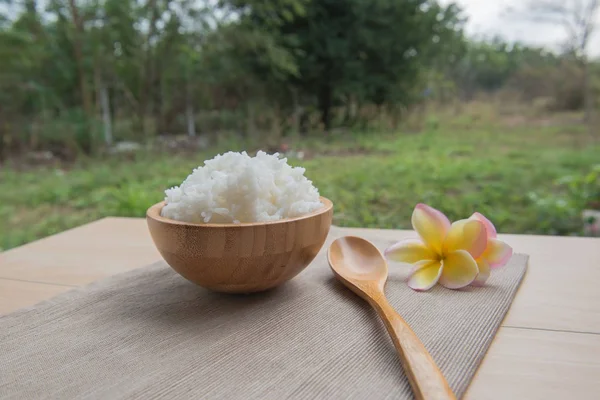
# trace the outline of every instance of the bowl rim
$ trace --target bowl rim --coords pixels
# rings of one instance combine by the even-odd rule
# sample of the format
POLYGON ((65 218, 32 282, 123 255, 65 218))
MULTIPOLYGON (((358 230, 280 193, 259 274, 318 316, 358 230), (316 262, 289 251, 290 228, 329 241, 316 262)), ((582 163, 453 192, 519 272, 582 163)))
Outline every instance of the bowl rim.
POLYGON ((156 221, 168 224, 204 228, 237 228, 261 226, 282 224, 306 219, 320 215, 330 211, 333 207, 332 201, 322 196, 318 197, 323 204, 322 207, 310 213, 301 216, 271 221, 244 223, 240 223, 236 224, 232 223, 206 223, 202 224, 198 223, 191 223, 172 219, 161 216, 160 213, 166 202, 162 201, 153 205, 146 210, 146 219, 152 219, 156 221))

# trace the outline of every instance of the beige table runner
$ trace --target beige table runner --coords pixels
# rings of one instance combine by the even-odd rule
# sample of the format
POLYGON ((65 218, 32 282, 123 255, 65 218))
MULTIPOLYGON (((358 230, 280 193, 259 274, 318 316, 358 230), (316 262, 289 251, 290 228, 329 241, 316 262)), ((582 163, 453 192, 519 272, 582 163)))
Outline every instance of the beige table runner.
MULTIPOLYGON (((209 292, 183 279, 162 262, 71 291, 39 305, 0 318, 0 399, 54 398, 59 399, 150 399, 154 398, 189 399, 411 399, 412 394, 393 346, 383 325, 367 304, 335 281, 327 264, 324 248, 315 261, 301 274, 283 286, 267 293, 245 296, 224 295, 209 292)), ((493 272, 486 287, 455 291, 437 287, 426 293, 414 292, 403 283, 408 269, 392 264, 386 291, 390 302, 412 326, 444 373, 457 396, 463 395, 506 312, 526 270, 528 256, 516 254, 506 267, 493 272)), ((391 243, 373 236, 369 238, 382 249, 391 243)), ((328 243, 339 233, 333 227, 328 243)))

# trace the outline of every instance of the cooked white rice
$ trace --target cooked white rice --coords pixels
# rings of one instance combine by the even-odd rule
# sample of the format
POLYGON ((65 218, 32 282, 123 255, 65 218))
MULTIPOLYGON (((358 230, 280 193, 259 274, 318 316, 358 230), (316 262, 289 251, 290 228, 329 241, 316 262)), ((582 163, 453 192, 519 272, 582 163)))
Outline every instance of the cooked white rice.
POLYGON ((318 190, 304 175, 305 169, 298 167, 292 168, 287 162, 286 158, 279 158, 279 154, 269 155, 261 151, 254 158, 245 153, 229 152, 206 161, 203 166, 196 168, 183 182, 180 186, 166 190, 165 205, 160 213, 163 217, 191 223, 231 223, 272 221, 300 216, 311 212, 321 207, 318 190))

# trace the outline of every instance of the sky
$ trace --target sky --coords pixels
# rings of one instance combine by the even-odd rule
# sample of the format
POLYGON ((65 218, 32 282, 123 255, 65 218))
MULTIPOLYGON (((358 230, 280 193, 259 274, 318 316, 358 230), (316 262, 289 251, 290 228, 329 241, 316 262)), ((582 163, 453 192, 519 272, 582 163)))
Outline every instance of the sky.
MULTIPOLYGON (((453 2, 460 4, 469 18, 467 25, 467 33, 471 36, 490 36, 497 35, 511 42, 518 41, 525 44, 542 46, 552 50, 558 50, 562 41, 566 38, 566 30, 559 25, 536 23, 520 17, 518 13, 507 13, 506 10, 512 8, 518 10, 523 8, 524 0, 440 0, 444 5, 453 2)), ((597 25, 596 34, 592 37, 587 51, 594 57, 600 57, 600 12, 597 12, 597 25)), ((573 0, 564 0, 563 3, 568 3, 573 0)))

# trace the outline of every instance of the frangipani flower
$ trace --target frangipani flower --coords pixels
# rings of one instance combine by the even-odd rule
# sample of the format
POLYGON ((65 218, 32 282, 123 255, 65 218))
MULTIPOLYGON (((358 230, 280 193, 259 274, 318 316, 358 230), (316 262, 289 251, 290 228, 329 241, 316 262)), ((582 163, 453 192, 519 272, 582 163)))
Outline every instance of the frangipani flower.
POLYGON ((485 227, 487 236, 487 245, 483 254, 478 258, 476 260, 478 267, 479 273, 472 284, 476 286, 483 286, 490 275, 491 269, 498 268, 505 265, 511 257, 513 252, 512 248, 507 244, 497 239, 497 233, 495 228, 491 221, 481 214, 476 212, 468 219, 473 220, 477 220, 483 223, 485 227))
POLYGON ((418 204, 414 209, 411 221, 414 228, 420 236, 420 240, 414 239, 402 241, 388 248, 385 252, 387 258, 396 261, 413 264, 413 268, 408 279, 408 285, 415 290, 420 291, 428 290, 438 282, 449 289, 459 289, 472 283, 483 284, 489 275, 489 270, 492 265, 499 266, 506 262, 512 253, 507 253, 507 246, 495 238, 496 232, 491 222, 480 214, 476 213, 470 218, 450 223, 449 219, 441 212, 424 204, 418 204))

